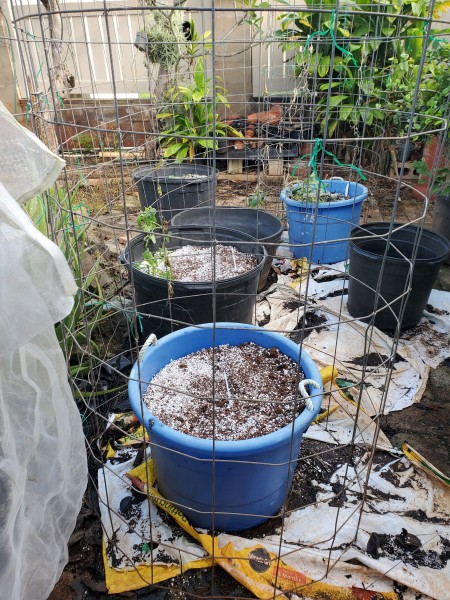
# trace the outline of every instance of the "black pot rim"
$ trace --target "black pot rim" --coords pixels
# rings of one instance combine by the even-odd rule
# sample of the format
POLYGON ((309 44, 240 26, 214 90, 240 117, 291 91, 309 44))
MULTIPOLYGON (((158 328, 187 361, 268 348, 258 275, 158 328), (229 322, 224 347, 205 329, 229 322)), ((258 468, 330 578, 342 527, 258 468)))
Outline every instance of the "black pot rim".
POLYGON ((171 163, 158 166, 153 165, 141 166, 133 171, 133 177, 135 181, 157 181, 158 179, 170 181, 175 183, 181 181, 194 184, 201 182, 213 180, 218 174, 218 170, 206 165, 182 163, 171 163), (202 174, 202 176, 194 179, 187 178, 182 176, 176 177, 172 176, 169 178, 161 173, 164 170, 170 170, 173 169, 181 169, 182 171, 191 172, 202 174))
MULTIPOLYGON (((391 229, 395 229, 394 234, 400 231, 416 236, 418 230, 421 230, 419 241, 419 245, 424 245, 423 240, 427 238, 440 242, 443 248, 441 254, 435 253, 435 257, 431 258, 416 258, 413 263, 421 265, 439 263, 444 261, 450 250, 450 244, 445 237, 431 230, 412 225, 406 225, 399 223, 393 223, 391 229)), ((351 230, 349 244, 355 251, 365 255, 368 259, 375 260, 383 259, 383 254, 376 253, 361 247, 357 242, 359 241, 363 243, 371 240, 370 234, 372 229, 378 228, 387 230, 381 237, 373 235, 372 239, 385 239, 391 228, 391 223, 387 222, 375 222, 361 226, 357 226, 351 230)), ((411 261, 413 259, 408 259, 393 257, 386 257, 386 262, 397 263, 403 263, 411 261)))
MULTIPOLYGON (((264 243, 268 240, 276 239, 283 234, 284 228, 282 221, 277 217, 268 211, 258 208, 235 206, 219 206, 215 208, 220 215, 220 212, 233 211, 244 211, 247 213, 259 214, 269 217, 274 224, 277 222, 278 227, 271 235, 264 237, 259 237, 256 241, 264 243)), ((191 208, 180 212, 171 219, 174 226, 187 226, 185 224, 181 225, 177 225, 176 221, 179 216, 188 213, 194 214, 198 211, 204 212, 205 211, 215 211, 213 206, 205 207, 191 208)), ((221 228, 226 228, 217 223, 216 227, 221 228)))

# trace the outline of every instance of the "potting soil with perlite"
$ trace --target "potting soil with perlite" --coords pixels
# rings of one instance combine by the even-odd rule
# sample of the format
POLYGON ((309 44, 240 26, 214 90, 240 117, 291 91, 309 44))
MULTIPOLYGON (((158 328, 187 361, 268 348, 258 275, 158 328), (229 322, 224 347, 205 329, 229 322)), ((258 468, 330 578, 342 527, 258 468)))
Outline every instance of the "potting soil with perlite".
POLYGON ((304 374, 295 361, 283 354, 276 348, 265 349, 252 343, 245 343, 238 346, 223 345, 198 351, 169 363, 151 380, 144 397, 144 401, 154 416, 162 422, 174 429, 198 438, 230 441, 250 439, 271 433, 289 424, 304 409, 304 401, 298 394, 298 383, 304 378, 304 374))
POLYGON ((155 271, 159 271, 163 273, 167 270, 167 261, 170 261, 171 279, 175 281, 188 282, 204 282, 224 280, 242 275, 254 269, 256 265, 256 260, 255 256, 243 253, 232 246, 218 245, 214 248, 188 245, 167 252, 166 258, 160 258, 156 268, 144 260, 137 264, 137 268, 143 272, 151 274, 155 271))
POLYGON ((228 279, 245 273, 254 268, 256 264, 255 256, 242 253, 232 246, 227 246, 218 244, 214 251, 211 247, 185 246, 177 249, 170 253, 169 257, 172 268, 173 276, 174 280, 181 281, 208 281, 228 279))

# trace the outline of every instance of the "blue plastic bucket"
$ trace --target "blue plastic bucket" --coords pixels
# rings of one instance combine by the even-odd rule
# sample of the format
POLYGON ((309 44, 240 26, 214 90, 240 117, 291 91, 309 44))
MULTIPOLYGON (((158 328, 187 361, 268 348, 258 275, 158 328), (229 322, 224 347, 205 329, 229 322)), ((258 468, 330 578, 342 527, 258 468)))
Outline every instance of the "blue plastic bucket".
POLYGON ((280 197, 286 207, 286 215, 289 228, 288 232, 291 249, 295 258, 305 257, 313 263, 326 264, 338 262, 346 259, 351 228, 359 224, 362 207, 362 202, 368 197, 368 189, 359 183, 333 179, 324 181, 328 191, 346 195, 348 199, 332 202, 307 203, 294 200, 290 197, 290 187, 281 190, 280 197))
POLYGON ((162 495, 177 505, 194 526, 225 531, 243 530, 257 525, 277 514, 285 499, 293 478, 302 436, 318 413, 322 398, 322 384, 318 368, 305 351, 301 349, 300 364, 307 378, 316 380, 320 386, 312 396, 314 410, 305 410, 290 424, 275 432, 258 438, 236 441, 215 441, 197 438, 175 430, 157 420, 141 401, 141 395, 145 392, 148 382, 169 362, 201 349, 226 344, 235 346, 245 342, 252 342, 264 348, 274 347, 298 362, 301 347, 283 336, 255 326, 232 323, 219 323, 214 328, 211 323, 197 328, 191 327, 169 334, 147 350, 139 367, 136 362, 131 372, 128 389, 132 409, 148 430, 159 490, 162 495), (138 378, 140 370, 141 384, 138 378))

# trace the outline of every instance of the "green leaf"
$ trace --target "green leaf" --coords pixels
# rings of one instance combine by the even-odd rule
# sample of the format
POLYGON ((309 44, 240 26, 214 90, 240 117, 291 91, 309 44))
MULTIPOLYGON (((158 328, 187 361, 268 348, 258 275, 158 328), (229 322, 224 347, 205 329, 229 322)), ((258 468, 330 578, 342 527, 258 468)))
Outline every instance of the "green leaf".
POLYGON ((198 139, 200 140, 197 140, 198 145, 204 148, 214 148, 215 146, 214 140, 212 139, 204 140, 198 139))
POLYGON ((196 85, 198 89, 204 90, 205 85, 204 66, 203 58, 199 58, 194 69, 194 80, 196 85))
POLYGON ((343 100, 349 99, 347 95, 335 95, 337 96, 333 96, 330 98, 329 105, 331 107, 335 107, 343 102, 343 100))
POLYGON ((328 129, 327 136, 330 137, 332 136, 338 124, 338 122, 337 120, 333 120, 328 122, 328 129))
POLYGON ((329 73, 330 63, 330 56, 324 56, 319 62, 318 67, 318 71, 319 77, 324 77, 329 73))
POLYGON ((164 153, 164 157, 168 158, 178 153, 186 144, 183 142, 177 142, 167 147, 164 153))
POLYGON ((176 162, 182 162, 188 154, 190 147, 191 146, 185 145, 185 147, 181 149, 178 153, 176 158, 176 162))
POLYGON ((385 117, 385 113, 381 110, 377 109, 373 109, 372 112, 374 118, 379 120, 383 120, 385 117))
POLYGON ((204 95, 203 91, 198 90, 193 92, 192 97, 193 101, 197 103, 201 101, 204 97, 204 95))
POLYGON ((354 108, 354 106, 343 106, 340 108, 339 115, 340 120, 344 121, 348 119, 354 108))

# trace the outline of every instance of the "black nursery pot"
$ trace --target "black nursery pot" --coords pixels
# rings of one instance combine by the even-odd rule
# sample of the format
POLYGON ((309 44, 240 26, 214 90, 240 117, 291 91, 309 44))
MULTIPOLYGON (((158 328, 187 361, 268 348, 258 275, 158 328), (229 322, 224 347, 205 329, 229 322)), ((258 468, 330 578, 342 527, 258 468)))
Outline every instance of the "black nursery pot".
MULTIPOLYGON (((231 245, 241 252, 256 255, 256 266, 247 273, 231 278, 214 282, 188 282, 170 281, 141 272, 133 265, 141 260, 144 247, 144 233, 132 240, 120 258, 127 267, 134 287, 137 310, 142 317, 142 329, 141 333, 144 339, 153 332, 160 337, 187 326, 218 321, 224 321, 251 324, 253 320, 259 277, 265 261, 266 254, 263 246, 247 235, 241 232, 217 228, 215 238, 220 244, 231 245)), ((201 246, 209 246, 212 239, 210 227, 171 227, 166 244, 168 250, 188 245, 201 246)), ((148 244, 149 250, 153 252, 163 243, 159 235, 155 244, 148 244)))
MULTIPOLYGON (((432 226, 433 231, 445 237, 450 243, 450 195, 444 195, 438 194, 435 201, 435 205, 432 226)), ((444 264, 450 264, 450 257, 448 257, 444 264)))
POLYGON ((172 218, 172 226, 189 226, 198 225, 210 227, 215 223, 216 227, 227 228, 245 233, 264 245, 267 253, 267 257, 262 270, 258 286, 258 291, 264 287, 271 267, 272 261, 276 254, 277 249, 280 243, 283 230, 283 224, 279 219, 270 213, 259 209, 235 207, 202 207, 181 212, 172 218))
POLYGON ((179 212, 189 208, 211 205, 214 194, 214 181, 217 175, 216 170, 206 165, 182 163, 183 164, 173 164, 158 168, 150 166, 141 167, 134 171, 133 176, 137 186, 142 210, 147 206, 154 206, 157 210, 157 218, 160 223, 164 220, 170 222, 171 218, 179 212))
MULTIPOLYGON (((387 236, 390 229, 390 223, 374 223, 361 227, 354 228, 351 232, 348 297, 348 309, 351 315, 366 322, 371 321, 371 316, 374 310, 378 311, 373 322, 378 329, 395 330, 398 324, 404 298, 398 298, 408 290, 408 281, 411 273, 411 291, 407 300, 401 320, 401 329, 417 325, 421 318, 439 271, 449 252, 449 242, 442 236, 428 230, 409 225, 392 233, 389 247, 384 265, 383 260, 388 240, 377 236, 387 236), (381 272, 381 286, 379 296, 376 291, 381 272), (416 247, 417 251, 414 263, 410 263, 416 247)), ((395 223, 393 229, 400 228, 401 224, 395 223)))

